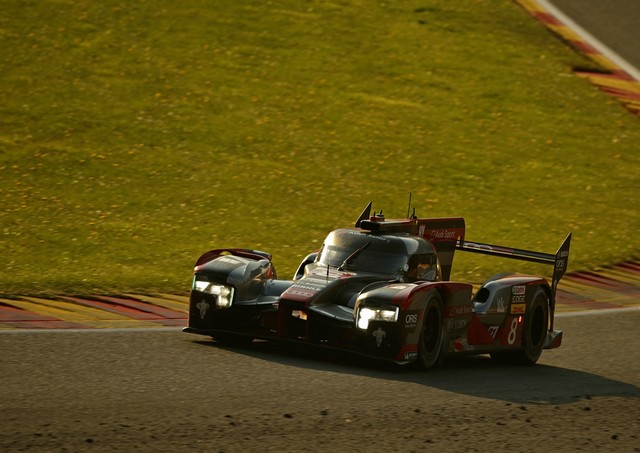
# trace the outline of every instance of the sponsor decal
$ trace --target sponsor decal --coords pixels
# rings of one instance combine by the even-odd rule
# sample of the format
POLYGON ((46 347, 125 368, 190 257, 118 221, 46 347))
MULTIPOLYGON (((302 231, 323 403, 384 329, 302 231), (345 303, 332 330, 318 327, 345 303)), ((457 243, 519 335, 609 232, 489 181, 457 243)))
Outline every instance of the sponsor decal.
POLYGON ((491 326, 487 329, 489 333, 495 340, 495 338, 499 328, 499 326, 491 326))
POLYGON ((416 358, 417 358, 417 352, 405 352, 404 356, 405 360, 412 360, 416 358))
POLYGON ((518 303, 520 304, 512 304, 511 307, 511 313, 514 314, 522 314, 526 312, 526 304, 522 303, 518 303))
POLYGON ((391 241, 390 239, 383 236, 371 235, 368 233, 364 233, 357 231, 348 231, 347 234, 360 236, 362 237, 366 237, 368 241, 369 240, 375 240, 387 243, 390 243, 391 241))
POLYGON ((311 298, 325 287, 325 283, 316 283, 309 279, 308 279, 303 282, 296 283, 286 290, 285 294, 289 295, 298 296, 304 298, 311 298))
POLYGON ((405 328, 415 328, 417 325, 419 316, 418 313, 408 313, 405 317, 405 328))
POLYGON ((445 311, 445 315, 448 317, 454 317, 466 315, 471 313, 473 308, 469 305, 460 305, 458 306, 454 306, 446 307, 445 311))
POLYGON ((448 329, 451 330, 457 330, 465 328, 469 323, 469 319, 458 319, 454 318, 448 320, 448 329))
POLYGON ((211 305, 204 300, 201 300, 196 306, 199 310, 200 315, 201 319, 204 319, 207 312, 210 306, 211 305))
MULTIPOLYGON (((512 297, 511 304, 524 304, 526 301, 526 286, 524 285, 519 285, 517 286, 513 286, 512 289, 512 297)), ((513 309, 512 308, 512 313, 514 313, 513 309)))
POLYGON ((504 300, 501 296, 497 301, 497 312, 502 313, 506 312, 505 311, 505 305, 504 300))
POLYGON ((555 269, 558 270, 563 270, 565 267, 565 260, 563 259, 556 261, 555 269))
POLYGON ((291 287, 286 292, 287 295, 293 295, 308 298, 312 297, 316 292, 312 291, 300 290, 302 289, 291 287))
POLYGON ((308 281, 304 282, 306 283, 297 283, 292 286, 295 288, 301 290, 307 290, 315 293, 316 292, 322 289, 325 285, 321 284, 314 284, 308 281))
POLYGON ((373 335, 376 340, 377 347, 381 347, 382 342, 386 335, 386 332, 379 327, 377 330, 373 331, 372 335, 373 335))
POLYGON ((436 230, 431 230, 428 235, 428 239, 433 240, 455 240, 460 235, 458 229, 440 229, 436 230))

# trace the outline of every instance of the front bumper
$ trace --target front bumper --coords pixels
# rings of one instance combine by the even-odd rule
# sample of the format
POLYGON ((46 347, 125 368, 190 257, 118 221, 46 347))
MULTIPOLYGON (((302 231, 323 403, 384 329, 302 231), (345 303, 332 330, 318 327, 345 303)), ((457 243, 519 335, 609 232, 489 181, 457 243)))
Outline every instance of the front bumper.
POLYGON ((197 305, 201 302, 201 295, 191 299, 188 327, 183 328, 183 332, 216 338, 216 334, 230 334, 265 340, 274 340, 314 346, 352 353, 380 360, 403 364, 413 361, 416 357, 404 353, 406 336, 398 322, 371 321, 366 330, 358 328, 353 320, 345 320, 330 316, 319 310, 299 310, 303 307, 291 306, 287 304, 255 305, 246 306, 237 304, 229 308, 208 310, 203 315, 197 305), (304 311, 304 316, 300 316, 300 311, 304 311))

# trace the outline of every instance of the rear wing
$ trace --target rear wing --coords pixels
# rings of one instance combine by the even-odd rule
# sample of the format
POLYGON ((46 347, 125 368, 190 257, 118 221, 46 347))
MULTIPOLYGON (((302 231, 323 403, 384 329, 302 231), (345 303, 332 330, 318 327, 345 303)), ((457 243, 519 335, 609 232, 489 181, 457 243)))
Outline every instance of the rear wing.
POLYGON ((555 299, 557 287, 560 280, 566 271, 568 266, 571 237, 572 233, 569 233, 555 254, 550 254, 482 243, 459 240, 455 248, 464 251, 489 255, 520 260, 544 264, 552 264, 554 267, 551 286, 550 315, 551 324, 550 331, 553 327, 553 323, 555 308, 555 299))
POLYGON ((555 292, 558 282, 567 270, 571 237, 570 232, 557 251, 555 255, 541 252, 531 251, 501 246, 462 240, 458 241, 455 249, 476 253, 520 260, 544 264, 550 264, 554 265, 554 270, 552 278, 552 290, 555 292))

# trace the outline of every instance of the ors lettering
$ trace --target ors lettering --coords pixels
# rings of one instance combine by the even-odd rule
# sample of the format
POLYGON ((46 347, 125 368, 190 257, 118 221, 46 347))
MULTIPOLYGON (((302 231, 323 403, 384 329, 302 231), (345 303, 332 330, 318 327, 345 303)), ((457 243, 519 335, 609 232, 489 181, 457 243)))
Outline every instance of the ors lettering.
POLYGON ((410 325, 417 324, 418 320, 418 314, 407 314, 405 320, 406 325, 410 325))

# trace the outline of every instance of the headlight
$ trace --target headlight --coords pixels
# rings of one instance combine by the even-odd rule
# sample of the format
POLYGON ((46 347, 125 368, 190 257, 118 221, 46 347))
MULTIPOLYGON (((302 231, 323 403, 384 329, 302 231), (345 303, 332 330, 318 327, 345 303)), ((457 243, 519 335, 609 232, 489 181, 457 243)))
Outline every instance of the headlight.
POLYGON ((358 309, 356 319, 357 327, 364 330, 367 329, 370 321, 374 321, 397 322, 399 309, 396 307, 374 308, 363 307, 358 309))
POLYGON ((192 289, 197 291, 216 296, 216 308, 229 308, 232 304, 234 292, 234 288, 229 286, 210 282, 201 276, 196 275, 194 278, 192 289))

